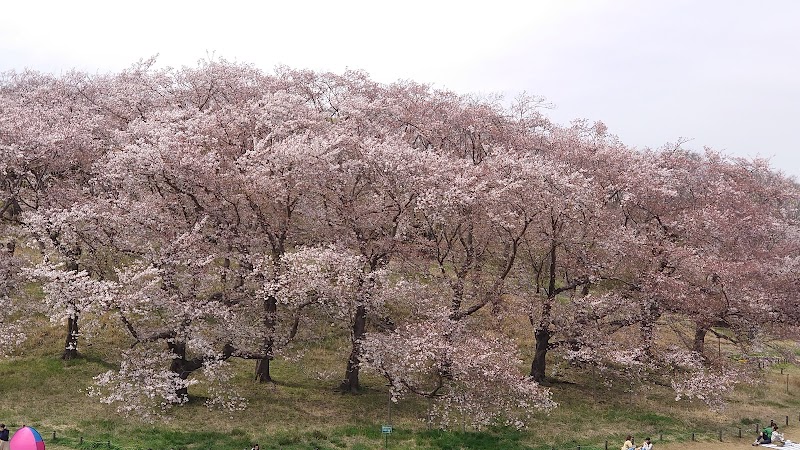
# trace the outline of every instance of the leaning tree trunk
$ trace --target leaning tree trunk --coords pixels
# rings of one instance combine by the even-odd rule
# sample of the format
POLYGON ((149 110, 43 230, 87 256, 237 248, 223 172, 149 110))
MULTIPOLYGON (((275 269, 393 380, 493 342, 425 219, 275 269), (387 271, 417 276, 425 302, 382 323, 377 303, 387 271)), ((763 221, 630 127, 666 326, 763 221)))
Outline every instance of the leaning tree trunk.
POLYGON ((358 393, 360 387, 359 382, 360 359, 361 353, 361 342, 366 330, 367 313, 366 308, 363 304, 359 304, 356 309, 356 313, 352 330, 351 353, 348 362, 344 379, 338 389, 342 392, 358 393))
POLYGON ((266 333, 264 340, 263 351, 263 357, 257 360, 255 370, 255 381, 263 383, 273 381, 270 374, 270 363, 273 358, 274 346, 274 339, 276 322, 277 300, 274 296, 270 295, 264 301, 264 308, 265 312, 264 319, 264 326, 266 333))

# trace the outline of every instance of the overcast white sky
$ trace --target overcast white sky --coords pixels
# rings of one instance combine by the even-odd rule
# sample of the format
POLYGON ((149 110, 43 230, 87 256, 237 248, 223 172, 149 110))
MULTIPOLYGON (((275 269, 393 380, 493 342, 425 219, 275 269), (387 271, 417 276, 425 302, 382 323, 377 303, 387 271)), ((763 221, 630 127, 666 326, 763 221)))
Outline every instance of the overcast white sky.
POLYGON ((51 1, 6 1, 0 16, 0 71, 29 68, 58 73, 73 68, 95 72, 119 71, 136 61, 159 53, 159 65, 192 66, 210 54, 252 64, 269 72, 276 64, 339 72, 346 68, 363 69, 380 82, 410 79, 463 93, 501 93, 510 98, 522 91, 544 96, 557 107, 546 113, 559 124, 578 118, 601 120, 627 144, 638 147, 657 147, 680 138, 692 139, 685 147, 697 149, 707 146, 735 156, 770 157, 774 168, 800 179, 800 0, 539 0, 439 1, 435 0, 217 1, 51 1))

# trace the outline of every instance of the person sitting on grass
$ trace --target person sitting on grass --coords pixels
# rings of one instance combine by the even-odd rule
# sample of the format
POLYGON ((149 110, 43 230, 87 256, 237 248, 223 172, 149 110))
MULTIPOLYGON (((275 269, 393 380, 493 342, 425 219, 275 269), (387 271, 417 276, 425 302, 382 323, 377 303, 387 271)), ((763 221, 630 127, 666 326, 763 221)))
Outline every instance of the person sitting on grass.
POLYGON ((631 435, 627 435, 625 442, 621 448, 621 450, 635 450, 636 447, 635 447, 633 443, 633 439, 631 435))
POLYGON ((771 438, 773 430, 773 426, 777 427, 772 420, 770 427, 766 427, 760 432, 756 441, 751 445, 755 446, 763 444, 767 444, 771 443, 771 438))
POLYGON ((771 443, 779 447, 781 447, 785 445, 785 438, 783 434, 778 431, 778 427, 776 424, 774 427, 773 425, 773 430, 770 439, 771 439, 771 443))
POLYGON ((639 450, 651 450, 653 449, 653 445, 650 438, 649 437, 645 439, 645 440, 641 447, 640 446, 639 450))

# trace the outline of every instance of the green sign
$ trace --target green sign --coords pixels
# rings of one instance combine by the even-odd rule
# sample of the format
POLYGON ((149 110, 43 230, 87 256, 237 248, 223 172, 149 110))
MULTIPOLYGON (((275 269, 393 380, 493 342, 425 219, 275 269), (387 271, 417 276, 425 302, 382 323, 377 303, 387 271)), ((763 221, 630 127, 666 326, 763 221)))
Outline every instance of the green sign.
POLYGON ((392 433, 392 426, 387 425, 383 425, 382 428, 382 433, 387 434, 392 433))

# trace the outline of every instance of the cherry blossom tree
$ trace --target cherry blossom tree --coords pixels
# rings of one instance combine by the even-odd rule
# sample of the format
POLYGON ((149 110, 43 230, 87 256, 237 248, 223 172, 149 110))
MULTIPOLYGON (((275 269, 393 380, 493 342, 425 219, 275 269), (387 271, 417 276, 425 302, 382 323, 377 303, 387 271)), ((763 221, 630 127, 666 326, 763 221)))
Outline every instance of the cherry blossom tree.
MULTIPOLYGON (((605 129, 598 124, 588 127, 579 122, 568 128, 551 127, 547 138, 541 142, 540 156, 546 163, 538 170, 531 171, 530 181, 526 185, 533 188, 532 199, 524 202, 530 206, 536 198, 542 207, 520 243, 521 253, 519 268, 514 274, 513 290, 525 300, 528 320, 532 326, 535 340, 530 375, 539 382, 545 380, 547 355, 550 350, 560 348, 573 350, 592 340, 580 335, 585 327, 607 318, 604 314, 620 310, 613 308, 587 309, 583 298, 593 289, 606 290, 605 283, 619 274, 624 252, 635 248, 627 245, 631 237, 624 229, 611 200, 616 191, 622 187, 618 180, 608 179, 628 162, 628 150, 613 138, 604 136, 605 129), (558 154, 559 158, 548 158, 548 154, 558 154)), ((600 296, 603 303, 617 299, 611 296, 600 296)), ((618 316, 614 319, 627 324, 629 320, 618 316)))
MULTIPOLYGON (((748 335, 756 323, 753 319, 772 309, 770 299, 776 292, 766 281, 785 253, 790 222, 786 220, 785 207, 797 193, 785 179, 770 171, 764 162, 727 159, 714 152, 698 155, 675 149, 652 155, 658 170, 651 172, 651 180, 670 178, 671 188, 658 191, 651 189, 626 205, 627 217, 638 223, 654 250, 649 275, 641 279, 647 291, 659 293, 661 310, 684 313, 696 323, 690 348, 700 355, 704 354, 704 337, 714 327, 720 326, 732 330, 739 339, 748 335), (658 289, 660 285, 670 289, 658 289)), ((657 182, 653 185, 667 185, 657 182)))
MULTIPOLYGON (((92 175, 92 164, 104 153, 108 143, 107 136, 108 122, 80 94, 73 82, 80 74, 71 72, 60 78, 28 71, 20 73, 5 73, 0 91, 0 100, 4 114, 0 127, 3 197, 2 215, 4 222, 17 228, 14 234, 19 244, 38 248, 38 252, 51 252, 45 258, 53 256, 64 259, 70 270, 77 273, 85 248, 80 242, 64 235, 38 216, 51 215, 50 211, 72 208, 75 203, 82 203, 86 182, 92 175)), ((67 326, 63 359, 70 359, 77 356, 78 327, 79 312, 67 302, 60 311, 67 326)))
POLYGON ((425 285, 401 280, 393 285, 387 286, 381 294, 389 303, 392 298, 400 299, 411 309, 411 320, 388 332, 367 334, 363 342, 365 367, 382 374, 389 382, 393 402, 410 394, 429 399, 429 422, 444 428, 467 423, 477 428, 499 424, 521 428, 530 422, 533 413, 555 407, 549 391, 521 374, 518 369, 521 362, 516 356, 517 350, 515 344, 501 334, 492 333, 475 322, 453 318, 446 289, 438 289, 435 283, 425 285))
MULTIPOLYGON (((366 141, 357 143, 346 151, 331 152, 325 156, 329 171, 317 175, 322 181, 318 197, 320 204, 320 220, 329 226, 324 232, 340 245, 356 249, 364 259, 364 272, 370 274, 385 269, 394 255, 400 251, 403 230, 407 228, 412 206, 418 192, 417 188, 426 178, 426 155, 413 150, 402 141, 384 142, 366 141)), ((359 390, 359 369, 361 354, 361 341, 366 331, 368 307, 365 298, 357 304, 352 324, 351 338, 352 348, 340 390, 354 392, 359 390)))

